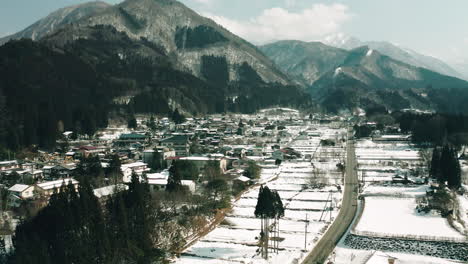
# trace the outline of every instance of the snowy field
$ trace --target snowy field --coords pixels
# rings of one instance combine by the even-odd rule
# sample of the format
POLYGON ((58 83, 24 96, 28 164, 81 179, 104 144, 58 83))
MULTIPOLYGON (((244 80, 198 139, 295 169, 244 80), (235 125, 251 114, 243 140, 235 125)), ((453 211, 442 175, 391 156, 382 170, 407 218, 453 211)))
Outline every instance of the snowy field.
MULTIPOLYGON (((418 149, 405 142, 392 143, 374 142, 370 140, 360 140, 355 143, 358 162, 358 173, 360 180, 366 182, 361 194, 365 197, 365 203, 360 203, 359 208, 365 205, 361 216, 355 228, 355 234, 365 234, 377 236, 400 237, 408 236, 429 238, 463 240, 465 237, 450 226, 445 218, 439 215, 427 214, 420 214, 415 210, 417 197, 426 195, 427 185, 417 185, 387 184, 397 173, 412 168, 424 167, 418 149)), ((381 246, 383 242, 371 237, 362 243, 370 243, 361 249, 344 243, 347 234, 340 242, 329 259, 334 264, 359 264, 363 263, 372 264, 388 263, 388 259, 394 257, 397 264, 440 264, 465 263, 463 262, 439 258, 453 256, 453 254, 438 254, 444 251, 442 247, 425 244, 413 241, 413 245, 408 244, 403 245, 399 253, 394 250, 386 249, 369 250, 375 245, 381 246)), ((401 239, 394 239, 394 243, 401 244, 401 239)))
MULTIPOLYGON (((305 257, 307 253, 302 252, 306 241, 308 252, 337 215, 341 201, 342 195, 334 184, 342 184, 341 178, 330 178, 330 185, 322 189, 308 189, 307 183, 314 170, 313 163, 331 170, 336 170, 336 160, 330 158, 325 162, 320 163, 316 157, 325 158, 323 153, 333 152, 343 156, 344 148, 335 149, 331 150, 325 147, 319 147, 320 139, 312 138, 308 140, 299 140, 294 142, 289 146, 304 154, 309 154, 313 156, 312 161, 299 160, 295 162, 283 162, 279 168, 262 169, 262 178, 267 184, 270 189, 277 190, 286 208, 285 215, 280 222, 280 236, 282 240, 279 244, 279 253, 270 253, 270 258, 268 262, 262 259, 258 250, 258 237, 260 233, 260 219, 255 218, 254 213, 258 195, 259 187, 254 188, 245 194, 235 203, 233 208, 221 225, 186 250, 176 262, 184 264, 209 263, 279 263, 284 264, 298 262, 305 257), (305 222, 306 218, 310 221, 307 227, 307 239, 305 242, 305 222), (322 211, 326 208, 332 206, 332 211, 322 211)), ((322 137, 332 137, 344 132, 344 130, 321 129, 322 137)), ((333 172, 326 176, 334 176, 333 172)))
POLYGON ((334 264, 360 264, 364 263, 369 264, 387 264, 389 258, 395 258, 395 263, 398 264, 451 264, 460 263, 462 262, 443 259, 434 257, 392 252, 373 251, 367 250, 359 250, 351 249, 347 248, 340 244, 335 250, 334 254, 331 258, 334 264))
POLYGON ((358 173, 360 180, 367 183, 390 182, 392 181, 392 177, 396 175, 397 172, 404 172, 410 169, 420 168, 425 166, 418 149, 413 146, 408 142, 395 142, 391 143, 385 142, 375 142, 366 138, 365 140, 358 140, 356 143, 356 157, 359 165, 358 168, 358 173))
POLYGON ((441 217, 440 214, 421 214, 416 211, 416 203, 414 198, 399 198, 377 197, 366 197, 364 210, 361 218, 356 228, 358 234, 369 232, 378 236, 383 234, 391 236, 401 237, 412 236, 418 237, 449 238, 462 239, 465 237, 455 230, 451 228, 446 219, 441 217))

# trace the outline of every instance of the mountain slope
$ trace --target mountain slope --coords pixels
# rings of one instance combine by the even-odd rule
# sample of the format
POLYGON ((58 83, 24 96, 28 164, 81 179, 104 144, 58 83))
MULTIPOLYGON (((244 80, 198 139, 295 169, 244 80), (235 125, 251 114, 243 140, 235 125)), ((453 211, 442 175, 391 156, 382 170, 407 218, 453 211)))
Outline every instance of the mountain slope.
POLYGON ((386 55, 395 59, 411 65, 428 69, 442 74, 459 78, 463 78, 463 76, 446 63, 436 58, 418 53, 412 50, 400 47, 389 42, 379 41, 361 41, 358 39, 341 34, 337 34, 326 37, 323 41, 326 45, 351 50, 363 46, 367 46, 372 49, 379 51, 382 54, 386 55))
POLYGON ((284 71, 289 75, 305 86, 309 86, 326 72, 339 66, 344 60, 348 54, 347 51, 325 45, 319 42, 306 42, 290 40, 291 41, 281 41, 261 46, 259 48, 264 54, 268 56, 284 71))
POLYGON ((391 109, 414 108, 434 110, 445 108, 447 105, 439 105, 428 94, 435 93, 439 94, 447 89, 461 89, 465 94, 468 89, 468 82, 452 77, 443 75, 423 68, 419 68, 396 60, 367 47, 361 47, 350 51, 347 57, 339 67, 326 73, 307 90, 329 109, 335 111, 341 108, 364 107, 374 104, 379 104, 391 109))
POLYGON ((111 6, 104 2, 98 1, 71 6, 63 8, 53 12, 46 17, 39 20, 25 29, 19 32, 6 37, 0 38, 0 45, 1 45, 12 39, 29 38, 33 40, 38 40, 50 33, 64 26, 77 21, 88 16, 94 15, 102 11, 111 6))
POLYGON ((131 39, 138 39, 142 37, 163 47, 167 53, 176 57, 180 68, 185 70, 199 77, 203 77, 202 72, 202 56, 210 56, 225 57, 228 63, 229 77, 231 81, 239 79, 239 68, 245 61, 253 68, 265 82, 277 82, 285 84, 290 83, 287 77, 275 67, 273 63, 252 45, 218 25, 213 21, 199 15, 179 2, 172 0, 128 0, 106 10, 102 13, 81 21, 79 25, 111 25, 119 31, 125 32, 131 39))

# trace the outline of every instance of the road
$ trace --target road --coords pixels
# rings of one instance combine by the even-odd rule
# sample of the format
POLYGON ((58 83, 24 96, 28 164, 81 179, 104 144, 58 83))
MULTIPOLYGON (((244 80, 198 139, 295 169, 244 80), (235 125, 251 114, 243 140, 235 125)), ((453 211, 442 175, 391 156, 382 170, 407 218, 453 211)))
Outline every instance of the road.
POLYGON ((358 179, 356 169, 357 164, 356 163, 354 143, 353 139, 349 137, 350 133, 348 130, 347 151, 345 185, 342 204, 338 215, 333 223, 306 258, 303 262, 303 264, 320 264, 324 263, 335 247, 350 225, 356 213, 357 209, 358 183, 358 179))

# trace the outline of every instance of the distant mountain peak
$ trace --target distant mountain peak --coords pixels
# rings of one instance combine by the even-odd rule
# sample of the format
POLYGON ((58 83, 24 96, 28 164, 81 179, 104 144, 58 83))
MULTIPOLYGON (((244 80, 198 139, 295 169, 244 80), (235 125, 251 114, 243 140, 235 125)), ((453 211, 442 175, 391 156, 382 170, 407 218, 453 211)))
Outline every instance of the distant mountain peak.
POLYGON ((382 54, 389 56, 395 59, 414 66, 428 69, 442 74, 459 78, 463 78, 463 76, 446 63, 439 59, 432 56, 424 55, 413 50, 391 42, 383 41, 362 41, 356 38, 347 35, 343 33, 337 33, 332 35, 326 36, 321 41, 330 46, 351 50, 361 46, 367 46, 372 49, 378 51, 382 54))
POLYGON ((11 39, 29 38, 33 40, 38 40, 60 28, 64 26, 89 16, 94 15, 106 9, 112 5, 101 1, 94 1, 61 8, 51 13, 47 16, 39 20, 25 29, 14 34, 1 38, 0 39, 0 46, 11 39))

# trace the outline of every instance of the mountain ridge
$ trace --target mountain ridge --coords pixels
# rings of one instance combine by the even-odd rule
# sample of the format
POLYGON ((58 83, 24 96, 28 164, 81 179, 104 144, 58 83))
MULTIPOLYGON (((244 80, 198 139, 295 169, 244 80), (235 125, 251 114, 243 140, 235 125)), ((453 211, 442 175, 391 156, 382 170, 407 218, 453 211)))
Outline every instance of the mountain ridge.
POLYGON ((437 58, 419 53, 411 49, 405 48, 387 41, 362 41, 353 37, 338 33, 338 34, 331 35, 326 37, 322 40, 324 44, 335 47, 351 50, 363 46, 367 46, 370 48, 377 50, 383 54, 411 65, 424 68, 450 76, 466 79, 467 78, 458 72, 451 66, 447 63, 437 58))
POLYGON ((110 4, 100 1, 93 1, 85 3, 69 6, 54 11, 45 17, 39 20, 22 30, 16 33, 0 38, 0 45, 2 45, 10 40, 14 39, 29 38, 33 40, 37 40, 64 26, 77 21, 88 16, 94 15, 102 11, 111 6, 110 4))

